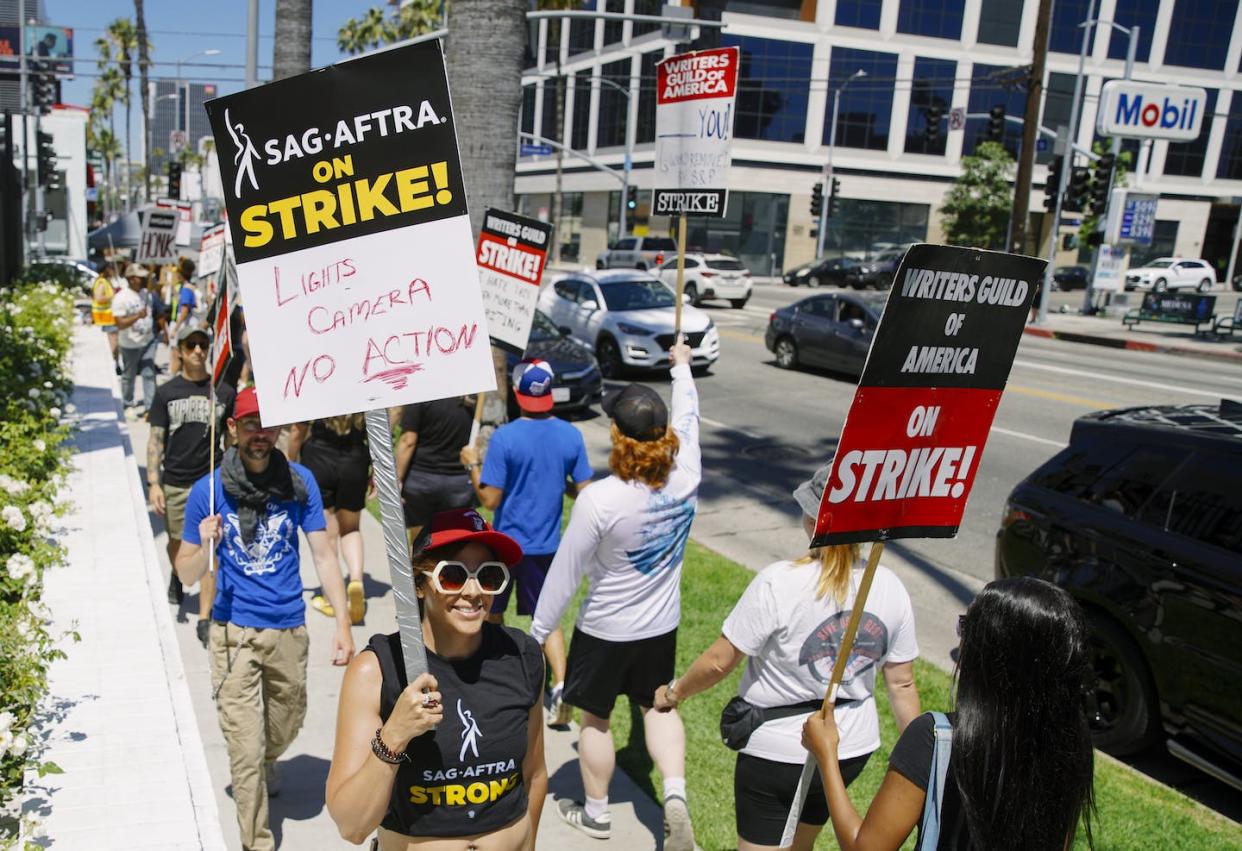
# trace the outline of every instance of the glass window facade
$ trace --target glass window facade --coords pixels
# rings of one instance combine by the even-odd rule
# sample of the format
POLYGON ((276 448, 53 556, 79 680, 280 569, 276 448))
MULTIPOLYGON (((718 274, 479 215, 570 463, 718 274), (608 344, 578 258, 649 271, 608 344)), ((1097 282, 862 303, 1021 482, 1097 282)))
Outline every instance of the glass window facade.
MULTIPOLYGON (((596 145, 597 149, 624 146, 626 126, 628 101, 625 95, 608 83, 601 83, 599 87, 599 115, 596 145)), ((605 64, 600 67, 601 80, 611 80, 628 90, 631 64, 629 58, 621 61, 605 64)))
POLYGON ((878 30, 882 6, 882 0, 838 0, 835 15, 835 24, 839 26, 848 26, 874 30, 878 30))
MULTIPOLYGON (((1070 121, 1071 107, 1075 82, 1075 75, 1053 72, 1049 76, 1046 88, 1045 102, 1041 119, 1043 126, 1055 131, 1060 125, 1068 128, 1070 121)), ((1052 160, 1052 139, 1045 139, 1045 150, 1041 151, 1037 149, 1036 162, 1046 164, 1052 160)))
POLYGON ((1165 64, 1214 70, 1223 70, 1239 0, 1176 0, 1171 19, 1164 59, 1165 64))
POLYGON ((897 24, 897 31, 904 33, 922 36, 958 40, 961 36, 965 0, 900 0, 897 24))
POLYGON ((1214 113, 1218 92, 1214 89, 1207 89, 1207 103, 1204 115, 1203 128, 1198 138, 1190 142, 1169 144, 1164 167, 1164 175, 1198 177, 1203 173, 1205 156, 1210 134, 1211 117, 1214 113))
POLYGON ((809 44, 761 38, 731 36, 726 34, 720 38, 721 46, 739 46, 740 61, 734 130, 737 137, 789 142, 804 142, 809 85, 813 47, 809 44))
POLYGON ((785 251, 786 225, 788 217, 789 195, 754 192, 730 192, 725 216, 721 218, 692 217, 688 220, 687 241, 688 250, 724 253, 737 257, 752 273, 760 275, 779 274, 785 251))
POLYGON ((534 133, 535 104, 536 88, 534 84, 524 86, 522 91, 523 99, 522 98, 520 129, 524 132, 529 133, 534 133))
MULTIPOLYGON (((663 0, 635 0, 633 12, 640 15, 662 16, 663 0)), ((654 23, 640 22, 632 22, 632 37, 636 38, 660 30, 660 25, 654 23)))
POLYGON ((980 43, 1016 47, 1018 43, 1024 0, 981 0, 977 38, 980 43))
MULTIPOLYGON (((988 114, 994 106, 1004 106, 1007 116, 1022 117, 1025 106, 1025 92, 1013 84, 1015 69, 1006 67, 977 64, 973 66, 967 112, 988 114)), ((988 125, 988 118, 967 119, 963 144, 963 155, 972 155, 980 142, 987 141, 986 133, 988 125)), ((1011 154, 1016 156, 1021 140, 1021 126, 1006 120, 1002 143, 1011 154)))
MULTIPOLYGON (((572 57, 593 50, 596 27, 596 21, 591 19, 570 19, 566 22, 569 27, 569 36, 568 55, 572 57)), ((596 11, 596 0, 582 0, 577 8, 584 11, 596 11)), ((551 31, 553 25, 551 21, 549 25, 551 31)))
POLYGON ((839 202, 839 213, 829 220, 825 241, 825 254, 829 256, 843 256, 863 260, 894 250, 913 242, 926 241, 929 212, 929 205, 841 198, 839 202))
MULTIPOLYGON (((1140 26, 1138 45, 1136 49, 1136 61, 1141 62, 1149 61, 1151 44, 1159 4, 1150 0, 1116 0, 1116 7, 1113 18, 1116 23, 1125 27, 1140 26)), ((1128 36, 1113 28, 1110 40, 1108 54, 1109 58, 1124 60, 1128 49, 1128 36)))
POLYGON ((1049 38, 1049 51, 1078 55, 1082 47, 1083 29, 1079 25, 1089 17, 1090 0, 1058 0, 1054 3, 1049 38))
POLYGON ((654 142, 655 132, 656 91, 657 86, 656 65, 663 57, 661 50, 642 54, 639 86, 636 137, 638 144, 654 142))
POLYGON ((944 156, 948 131, 948 115, 951 105, 957 64, 953 61, 922 58, 916 58, 914 68, 905 147, 906 153, 917 153, 944 156), (939 132, 934 142, 929 142, 927 138, 928 120, 927 110, 933 105, 941 107, 939 132))
POLYGON ((543 81, 543 96, 541 114, 541 128, 538 132, 542 136, 559 142, 556 124, 556 107, 558 96, 563 97, 563 93, 558 93, 557 80, 549 78, 543 81))
MULTIPOLYGON (((837 119, 836 146, 882 150, 887 147, 890 127, 897 63, 897 55, 833 47, 830 60, 829 80, 831 92, 842 85, 858 70, 864 70, 867 76, 852 80, 841 94, 837 119)), ((830 92, 823 133, 823 142, 828 143, 830 138, 832 115, 832 96, 830 92)))
MULTIPOLYGON (((604 20, 604 36, 603 40, 605 46, 617 44, 622 42, 624 22, 620 20, 604 20)), ((625 13, 625 0, 601 0, 604 4, 604 11, 616 13, 625 13)))
POLYGON ((1170 220, 1157 220, 1154 225, 1152 242, 1150 246, 1143 246, 1137 245, 1132 248, 1129 268, 1136 268, 1145 264, 1156 258, 1174 256, 1176 243, 1178 234, 1179 222, 1170 220))
POLYGON ((573 114, 571 121, 571 133, 570 146, 579 151, 587 151, 590 123, 591 79, 589 72, 584 72, 580 74, 568 77, 569 85, 573 86, 574 96, 573 114))
POLYGON ((1225 127, 1225 133, 1217 170, 1217 177, 1227 179, 1242 180, 1242 93, 1234 91, 1225 127))

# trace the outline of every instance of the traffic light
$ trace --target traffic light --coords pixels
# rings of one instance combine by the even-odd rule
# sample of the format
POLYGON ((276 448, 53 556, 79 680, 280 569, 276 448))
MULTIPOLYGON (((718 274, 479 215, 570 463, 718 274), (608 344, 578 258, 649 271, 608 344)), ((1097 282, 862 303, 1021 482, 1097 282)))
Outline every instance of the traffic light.
POLYGON ((1063 158, 1058 156, 1053 158, 1049 164, 1047 178, 1044 189, 1044 208, 1050 213, 1055 212, 1063 164, 1063 158))
POLYGON ((986 134, 988 140, 998 142, 1003 141, 1006 110, 1004 105, 996 105, 991 108, 989 116, 986 134))
POLYGON ((30 73, 31 99, 33 107, 41 114, 48 114, 56 101, 56 83, 55 76, 42 61, 32 60, 30 73))
POLYGON ((631 211, 636 210, 638 203, 638 188, 635 186, 628 186, 626 190, 626 208, 631 211))
POLYGON ((940 125, 943 114, 943 106, 937 103, 934 103, 926 108, 925 113, 926 122, 925 139, 929 146, 934 146, 940 141, 940 125))
POLYGON ((39 186, 47 188, 53 181, 53 177, 56 173, 57 159, 52 134, 38 130, 37 137, 36 154, 37 179, 39 186))
POLYGON ((1090 170, 1084 167, 1074 167, 1071 171, 1066 196, 1062 206, 1065 211, 1080 212, 1084 209, 1088 196, 1090 177, 1090 170))
POLYGON ((830 218, 837 213, 839 204, 838 198, 840 185, 838 179, 834 177, 831 181, 831 189, 827 204, 827 214, 830 218))
POLYGON ((822 182, 816 182, 812 188, 810 207, 811 216, 817 220, 822 215, 824 199, 823 194, 823 186, 822 182))
POLYGON ((1093 165, 1089 200, 1090 212, 1095 215, 1103 215, 1107 207, 1116 160, 1115 156, 1110 153, 1102 154, 1093 165))
POLYGON ((182 165, 180 162, 173 160, 168 161, 168 197, 174 200, 180 200, 181 194, 181 187, 182 165))

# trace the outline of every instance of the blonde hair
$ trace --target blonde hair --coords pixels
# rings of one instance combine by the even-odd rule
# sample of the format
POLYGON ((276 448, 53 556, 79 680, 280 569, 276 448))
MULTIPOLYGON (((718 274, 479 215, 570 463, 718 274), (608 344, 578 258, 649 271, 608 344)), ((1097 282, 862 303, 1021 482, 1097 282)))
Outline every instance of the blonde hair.
POLYGON ((804 565, 819 561, 820 573, 816 589, 816 598, 821 599, 831 592, 834 598, 839 604, 843 605, 848 595, 851 570, 860 557, 861 547, 860 543, 850 543, 811 548, 806 555, 794 562, 798 565, 804 565))
POLYGON ((365 431, 365 414, 359 413, 357 414, 328 417, 322 420, 326 428, 337 435, 342 437, 353 431, 365 431))
POLYGON ((609 460, 609 467, 612 473, 624 481, 640 481, 655 489, 660 489, 666 484, 680 446, 678 437, 671 429, 667 429, 664 435, 656 440, 640 441, 624 436, 614 422, 611 427, 612 449, 609 460))

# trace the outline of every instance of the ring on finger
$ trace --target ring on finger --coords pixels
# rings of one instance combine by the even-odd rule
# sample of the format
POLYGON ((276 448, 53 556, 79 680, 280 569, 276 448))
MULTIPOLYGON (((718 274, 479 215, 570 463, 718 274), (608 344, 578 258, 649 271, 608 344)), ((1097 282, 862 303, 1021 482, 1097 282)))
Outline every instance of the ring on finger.
POLYGON ((430 693, 424 693, 422 697, 422 706, 428 708, 432 708, 438 705, 438 701, 432 697, 430 693))

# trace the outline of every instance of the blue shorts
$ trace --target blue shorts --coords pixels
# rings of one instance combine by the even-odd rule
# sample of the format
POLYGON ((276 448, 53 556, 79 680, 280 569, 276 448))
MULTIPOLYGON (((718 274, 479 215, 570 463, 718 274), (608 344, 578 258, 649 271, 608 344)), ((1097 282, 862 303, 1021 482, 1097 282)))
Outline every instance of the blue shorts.
POLYGON ((503 614, 507 608, 511 592, 517 585, 517 614, 527 616, 533 615, 547 574, 555 554, 537 555, 526 554, 519 563, 510 569, 511 581, 504 591, 494 596, 491 610, 491 614, 503 614))

